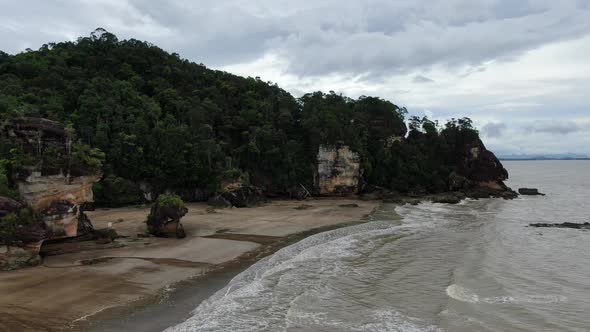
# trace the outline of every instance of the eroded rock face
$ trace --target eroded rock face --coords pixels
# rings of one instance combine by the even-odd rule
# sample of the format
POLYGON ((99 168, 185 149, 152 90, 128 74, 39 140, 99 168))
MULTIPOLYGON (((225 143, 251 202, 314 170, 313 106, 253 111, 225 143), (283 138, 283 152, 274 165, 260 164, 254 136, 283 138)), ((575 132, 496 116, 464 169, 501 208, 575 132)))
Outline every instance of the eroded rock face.
POLYGON ((81 206, 85 203, 93 201, 92 185, 100 180, 100 175, 82 176, 67 179, 63 174, 43 176, 38 172, 33 172, 25 179, 18 182, 19 191, 24 201, 42 214, 43 220, 47 227, 49 239, 73 237, 83 234, 89 227, 87 222, 80 222, 88 219, 83 216, 81 206))
POLYGON ((361 181, 360 160, 360 156, 345 145, 341 146, 321 145, 318 152, 317 159, 317 179, 316 184, 320 195, 344 195, 358 192, 359 186, 361 181))
MULTIPOLYGON (((92 185, 100 179, 100 174, 69 176, 66 170, 59 169, 57 165, 48 165, 41 162, 36 165, 26 165, 16 180, 19 192, 24 203, 30 206, 42 214, 47 231, 47 236, 51 239, 77 236, 83 231, 91 229, 91 225, 83 215, 80 207, 85 203, 93 201, 92 185), (79 219, 87 222, 78 223, 79 219)), ((23 147, 25 153, 35 156, 40 156, 46 151, 50 151, 57 159, 66 158, 71 139, 61 123, 41 118, 25 118, 12 119, 2 127, 2 135, 15 140, 23 147)))

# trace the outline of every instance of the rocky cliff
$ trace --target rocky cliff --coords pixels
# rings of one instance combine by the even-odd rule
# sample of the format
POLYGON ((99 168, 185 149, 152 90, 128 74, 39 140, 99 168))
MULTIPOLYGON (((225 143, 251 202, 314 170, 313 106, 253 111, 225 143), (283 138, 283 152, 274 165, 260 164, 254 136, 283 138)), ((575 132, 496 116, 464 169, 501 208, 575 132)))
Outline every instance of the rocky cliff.
POLYGON ((71 146, 71 138, 64 126, 57 122, 38 118, 18 118, 10 121, 2 127, 1 134, 13 141, 22 153, 27 156, 24 161, 28 163, 19 169, 13 180, 17 186, 22 202, 10 201, 6 198, 2 198, 0 209, 4 215, 9 213, 18 214, 19 209, 28 206, 39 214, 42 224, 32 226, 43 230, 42 236, 32 237, 22 234, 19 246, 6 247, 0 250, 0 265, 7 269, 38 263, 38 251, 43 240, 78 236, 92 230, 92 225, 84 214, 82 208, 85 203, 93 201, 92 185, 100 179, 101 175, 95 171, 74 176, 66 166, 71 146))
POLYGON ((84 222, 82 207, 84 203, 93 201, 92 185, 100 179, 101 174, 95 171, 84 174, 71 175, 67 160, 72 146, 72 135, 61 123, 41 118, 20 118, 9 121, 2 129, 3 134, 16 141, 34 164, 25 166, 19 173, 16 180, 19 192, 23 201, 40 213, 48 230, 48 238, 52 239, 57 238, 77 236, 91 229, 92 225, 87 222, 78 223, 80 219, 84 222))
POLYGON ((320 195, 344 195, 358 192, 361 174, 360 165, 360 157, 357 153, 352 151, 348 146, 342 145, 338 146, 334 145, 320 145, 317 157, 317 167, 316 186, 320 195))

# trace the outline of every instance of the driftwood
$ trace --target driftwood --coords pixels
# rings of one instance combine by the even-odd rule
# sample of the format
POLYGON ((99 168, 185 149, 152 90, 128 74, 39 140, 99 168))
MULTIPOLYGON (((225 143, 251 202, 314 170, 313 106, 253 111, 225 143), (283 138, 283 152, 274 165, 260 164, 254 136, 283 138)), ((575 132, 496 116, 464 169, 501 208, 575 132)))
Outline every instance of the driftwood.
POLYGON ((299 185, 301 186, 304 191, 305 191, 306 195, 304 198, 309 198, 307 197, 311 198, 312 197, 311 193, 307 190, 307 188, 300 183, 299 185))

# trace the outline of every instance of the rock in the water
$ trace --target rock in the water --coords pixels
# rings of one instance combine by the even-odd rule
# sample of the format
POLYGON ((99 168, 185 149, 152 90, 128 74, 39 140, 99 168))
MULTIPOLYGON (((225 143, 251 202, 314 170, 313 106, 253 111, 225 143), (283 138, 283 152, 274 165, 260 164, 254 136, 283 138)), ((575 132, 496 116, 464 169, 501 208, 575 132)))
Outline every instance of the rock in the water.
POLYGON ((462 199, 460 196, 453 193, 449 193, 447 194, 442 194, 434 195, 432 198, 432 202, 435 203, 454 204, 458 204, 462 199))
POLYGON ((260 189, 256 187, 248 185, 243 185, 233 188, 229 188, 221 194, 221 197, 230 202, 232 206, 240 208, 247 207, 251 207, 256 206, 260 204, 265 200, 260 189))
POLYGON ((545 196, 545 194, 539 192, 538 189, 534 188, 519 188, 518 190, 519 194, 524 195, 540 195, 545 196))
POLYGON ((577 223, 566 222, 558 224, 550 223, 534 223, 529 225, 531 227, 554 228, 562 228, 583 229, 590 229, 590 224, 589 222, 581 223, 577 223))

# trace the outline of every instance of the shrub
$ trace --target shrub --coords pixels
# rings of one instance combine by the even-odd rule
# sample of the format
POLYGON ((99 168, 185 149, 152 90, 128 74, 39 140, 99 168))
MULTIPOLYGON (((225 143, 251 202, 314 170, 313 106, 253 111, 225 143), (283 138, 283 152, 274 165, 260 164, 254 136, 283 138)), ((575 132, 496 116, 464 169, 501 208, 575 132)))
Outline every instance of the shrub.
POLYGON ((0 242, 1 242, 8 246, 39 241, 45 238, 46 232, 41 220, 41 218, 31 207, 27 207, 20 210, 18 214, 14 213, 7 214, 0 219, 0 242))

